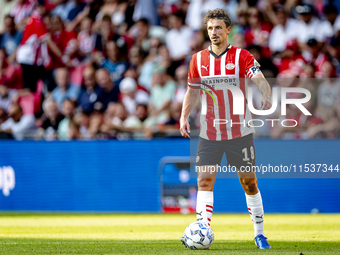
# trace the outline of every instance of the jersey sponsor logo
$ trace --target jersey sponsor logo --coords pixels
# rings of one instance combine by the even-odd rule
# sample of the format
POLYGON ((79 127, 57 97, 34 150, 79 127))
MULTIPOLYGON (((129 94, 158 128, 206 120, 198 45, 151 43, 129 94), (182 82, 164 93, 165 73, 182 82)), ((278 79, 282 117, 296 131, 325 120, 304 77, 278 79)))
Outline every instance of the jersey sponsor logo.
POLYGON ((214 89, 217 86, 225 85, 229 85, 238 86, 238 83, 239 79, 237 78, 222 77, 216 78, 217 77, 213 77, 209 78, 204 78, 202 79, 202 83, 212 86, 214 89))
POLYGON ((202 69, 203 68, 207 71, 208 71, 208 67, 209 65, 206 66, 202 65, 202 69))
POLYGON ((226 65, 226 69, 231 70, 235 68, 235 65, 233 63, 229 63, 226 65))

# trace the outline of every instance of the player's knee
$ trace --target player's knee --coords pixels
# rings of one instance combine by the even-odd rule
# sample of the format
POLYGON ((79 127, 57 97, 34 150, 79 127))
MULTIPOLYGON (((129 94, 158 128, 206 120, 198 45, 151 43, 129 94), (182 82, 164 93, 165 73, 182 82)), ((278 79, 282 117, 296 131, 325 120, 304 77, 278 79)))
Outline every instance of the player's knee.
POLYGON ((213 178, 199 178, 197 179, 198 183, 198 189, 201 191, 211 191, 213 190, 213 186, 214 182, 213 178))
POLYGON ((241 181, 242 185, 244 188, 246 193, 255 193, 257 190, 257 180, 254 178, 242 178, 241 181))

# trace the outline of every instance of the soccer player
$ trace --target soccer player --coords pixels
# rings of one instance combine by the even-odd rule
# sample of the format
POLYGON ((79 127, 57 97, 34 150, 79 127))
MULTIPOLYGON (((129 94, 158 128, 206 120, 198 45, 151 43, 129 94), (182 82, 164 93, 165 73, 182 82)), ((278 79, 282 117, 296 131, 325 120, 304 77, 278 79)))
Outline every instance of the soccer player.
POLYGON ((221 9, 216 9, 205 14, 204 22, 207 26, 208 34, 211 41, 211 46, 193 55, 191 59, 188 76, 189 87, 185 95, 180 123, 180 131, 183 137, 189 138, 190 126, 187 120, 194 106, 198 93, 207 113, 201 115, 201 122, 199 142, 196 159, 196 165, 198 169, 198 187, 196 213, 198 221, 205 222, 210 225, 213 209, 213 189, 218 166, 219 166, 224 153, 226 153, 228 164, 237 168, 240 181, 245 193, 247 205, 253 224, 255 232, 254 240, 258 248, 263 249, 271 248, 264 234, 263 214, 264 214, 261 195, 257 185, 255 172, 239 171, 246 166, 255 166, 255 153, 253 139, 254 128, 250 125, 246 125, 251 118, 245 97, 246 93, 245 78, 249 76, 259 88, 262 94, 261 107, 263 111, 271 108, 271 89, 259 68, 259 64, 248 51, 232 46, 228 42, 228 35, 231 29, 231 21, 228 13, 221 9), (224 87, 228 85, 233 85, 239 87, 243 93, 245 108, 243 115, 233 115, 233 100, 241 99, 232 96, 232 92, 224 87), (211 91, 207 85, 200 91, 201 81, 205 81, 210 84, 211 91), (214 121, 218 119, 228 120, 221 123, 214 121), (215 105, 214 101, 220 102, 215 105))

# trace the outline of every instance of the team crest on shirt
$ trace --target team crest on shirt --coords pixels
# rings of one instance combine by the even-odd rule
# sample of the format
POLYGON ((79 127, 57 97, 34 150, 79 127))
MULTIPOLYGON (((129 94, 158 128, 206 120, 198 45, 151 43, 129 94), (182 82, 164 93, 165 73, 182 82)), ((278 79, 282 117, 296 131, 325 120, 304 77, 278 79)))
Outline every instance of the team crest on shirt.
POLYGON ((231 70, 235 68, 235 65, 233 63, 229 63, 226 65, 226 69, 231 70))
POLYGON ((200 157, 198 155, 196 158, 196 162, 197 164, 200 159, 200 157))

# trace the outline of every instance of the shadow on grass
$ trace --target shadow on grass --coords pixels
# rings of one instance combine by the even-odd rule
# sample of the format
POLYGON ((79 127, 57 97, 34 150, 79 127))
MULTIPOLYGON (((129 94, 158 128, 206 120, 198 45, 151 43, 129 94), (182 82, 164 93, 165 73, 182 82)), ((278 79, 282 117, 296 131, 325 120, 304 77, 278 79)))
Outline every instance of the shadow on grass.
POLYGON ((307 242, 275 241, 270 242, 273 248, 269 250, 258 250, 253 242, 249 241, 215 241, 210 250, 206 251, 193 251, 186 248, 177 241, 172 240, 156 241, 140 241, 116 240, 112 237, 113 240, 87 240, 65 239, 46 239, 18 238, 4 238, 0 239, 0 254, 12 255, 13 254, 32 254, 36 255, 41 254, 146 254, 150 255, 167 254, 249 254, 257 254, 261 253, 270 254, 293 254, 298 255, 302 253, 303 255, 314 254, 340 254, 340 242, 331 242, 311 241, 307 242))

